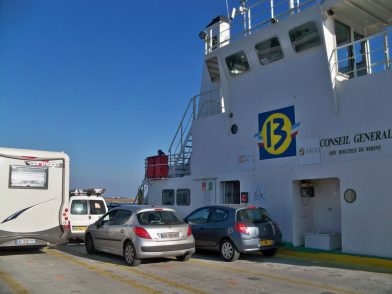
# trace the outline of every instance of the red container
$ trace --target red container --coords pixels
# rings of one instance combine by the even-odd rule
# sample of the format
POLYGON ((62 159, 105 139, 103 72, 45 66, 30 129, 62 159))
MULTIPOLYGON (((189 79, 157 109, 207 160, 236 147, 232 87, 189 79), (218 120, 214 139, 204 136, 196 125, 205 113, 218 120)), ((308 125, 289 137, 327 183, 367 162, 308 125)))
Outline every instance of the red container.
POLYGON ((158 165, 163 164, 167 164, 168 162, 168 156, 166 155, 162 155, 160 156, 155 156, 155 164, 158 165))
POLYGON ((165 165, 160 166, 160 177, 163 178, 168 178, 168 166, 167 164, 165 165))

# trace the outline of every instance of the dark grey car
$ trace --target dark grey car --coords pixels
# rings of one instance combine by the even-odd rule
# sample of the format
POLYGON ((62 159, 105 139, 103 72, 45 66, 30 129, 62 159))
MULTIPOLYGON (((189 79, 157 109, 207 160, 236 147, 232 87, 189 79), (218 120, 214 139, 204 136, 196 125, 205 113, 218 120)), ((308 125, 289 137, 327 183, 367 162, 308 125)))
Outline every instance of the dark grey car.
POLYGON ((191 226, 195 241, 196 248, 218 250, 225 261, 233 261, 237 259, 241 253, 256 251, 260 251, 266 256, 275 256, 282 239, 282 234, 277 224, 272 221, 267 211, 263 208, 254 206, 232 205, 214 205, 199 208, 186 217, 185 220, 191 226))

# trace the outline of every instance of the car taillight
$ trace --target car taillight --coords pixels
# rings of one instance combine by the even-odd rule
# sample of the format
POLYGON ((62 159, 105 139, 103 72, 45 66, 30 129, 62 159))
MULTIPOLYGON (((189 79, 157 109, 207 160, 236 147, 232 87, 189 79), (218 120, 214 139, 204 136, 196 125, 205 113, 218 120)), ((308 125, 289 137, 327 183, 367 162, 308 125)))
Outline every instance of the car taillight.
POLYGON ((246 224, 242 223, 236 223, 235 226, 235 230, 240 233, 249 234, 248 228, 246 224))
POLYGON ((151 237, 147 231, 143 228, 139 227, 134 227, 133 230, 136 235, 142 238, 147 239, 151 239, 151 237))
POLYGON ((191 236, 192 235, 192 231, 190 226, 188 226, 187 237, 191 236))

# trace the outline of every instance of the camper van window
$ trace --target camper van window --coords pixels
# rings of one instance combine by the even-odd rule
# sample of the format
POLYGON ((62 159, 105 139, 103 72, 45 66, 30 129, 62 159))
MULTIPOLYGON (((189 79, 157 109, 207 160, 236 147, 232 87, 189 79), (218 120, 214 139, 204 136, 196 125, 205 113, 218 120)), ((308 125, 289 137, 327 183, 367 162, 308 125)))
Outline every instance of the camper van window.
POLYGON ((176 204, 179 206, 189 206, 190 204, 190 189, 177 189, 176 198, 176 204))
POLYGON ((275 37, 257 44, 255 47, 257 55, 262 66, 272 62, 279 60, 283 58, 283 52, 278 38, 276 37, 275 37))
POLYGON ((90 214, 97 215, 101 215, 105 213, 106 213, 106 211, 104 203, 102 200, 91 200, 89 201, 90 205, 90 214))
POLYGON ((240 75, 249 70, 249 64, 245 54, 243 50, 239 52, 234 54, 227 57, 226 58, 226 63, 229 71, 231 75, 236 76, 236 75, 240 75))
POLYGON ((86 215, 87 213, 87 200, 73 200, 71 206, 71 211, 70 213, 74 215, 86 215))
POLYGON ((48 167, 24 166, 10 166, 10 170, 9 185, 10 188, 17 188, 38 189, 48 189, 48 167))
POLYGON ((289 34, 292 45, 295 51, 298 52, 317 46, 321 44, 321 39, 319 34, 317 28, 316 24, 313 22, 309 22, 305 24, 295 28, 289 31, 289 34))
POLYGON ((169 190, 163 190, 162 193, 162 205, 174 205, 175 201, 175 191, 171 189, 169 190))

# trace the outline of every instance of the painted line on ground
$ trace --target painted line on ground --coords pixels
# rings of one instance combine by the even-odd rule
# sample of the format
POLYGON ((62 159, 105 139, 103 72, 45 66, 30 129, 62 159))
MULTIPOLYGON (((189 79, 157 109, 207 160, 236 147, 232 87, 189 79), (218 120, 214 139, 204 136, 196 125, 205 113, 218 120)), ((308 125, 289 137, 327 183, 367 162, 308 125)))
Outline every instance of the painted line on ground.
POLYGON ((112 265, 110 266, 120 267, 120 268, 131 272, 139 275, 147 279, 151 279, 169 285, 169 286, 177 288, 188 291, 192 293, 199 294, 205 294, 209 293, 193 287, 167 279, 155 274, 143 272, 141 270, 120 265, 112 265))
POLYGON ((304 258, 311 260, 317 260, 331 262, 339 262, 351 266, 360 266, 364 268, 365 271, 368 268, 374 268, 388 272, 392 274, 392 259, 387 259, 371 257, 361 256, 342 254, 337 254, 325 252, 305 252, 297 251, 281 248, 278 253, 278 255, 285 256, 304 258))
POLYGON ((0 269, 0 280, 2 280, 11 290, 15 292, 15 294, 30 294, 31 292, 26 289, 14 279, 12 277, 10 274, 0 269))
POLYGON ((302 280, 298 280, 293 278, 289 278, 284 276, 273 274, 243 269, 235 268, 227 265, 223 266, 210 263, 212 262, 203 261, 195 259, 191 259, 189 262, 212 268, 230 272, 241 274, 254 275, 275 280, 289 284, 308 287, 314 289, 322 289, 335 292, 349 294, 356 294, 361 293, 350 290, 334 287, 314 282, 310 282, 302 280))
POLYGON ((131 279, 131 278, 118 275, 103 269, 101 267, 90 264, 82 261, 72 256, 72 255, 61 252, 55 249, 50 249, 45 248, 42 251, 50 255, 63 259, 68 262, 84 267, 105 277, 116 281, 121 282, 134 288, 140 290, 145 293, 154 293, 152 294, 162 293, 162 292, 154 289, 131 279))
MULTIPOLYGON (((99 263, 104 265, 108 267, 120 269, 125 270, 134 274, 136 274, 148 280, 157 281, 175 288, 188 291, 189 292, 197 294, 207 294, 209 293, 185 284, 179 283, 175 281, 161 277, 161 276, 151 273, 143 272, 142 270, 135 268, 123 265, 118 265, 108 262, 100 261, 96 261, 99 263)), ((56 255, 67 260, 70 258, 76 263, 81 263, 85 266, 94 268, 99 271, 105 272, 105 271, 95 266, 90 265, 87 263, 79 260, 67 253, 64 253, 55 249, 50 249, 56 251, 55 254, 56 255)), ((43 250, 51 255, 52 251, 51 251, 43 250)), ((153 292, 157 294, 157 291, 153 292)))

